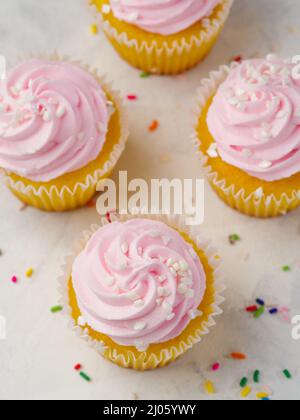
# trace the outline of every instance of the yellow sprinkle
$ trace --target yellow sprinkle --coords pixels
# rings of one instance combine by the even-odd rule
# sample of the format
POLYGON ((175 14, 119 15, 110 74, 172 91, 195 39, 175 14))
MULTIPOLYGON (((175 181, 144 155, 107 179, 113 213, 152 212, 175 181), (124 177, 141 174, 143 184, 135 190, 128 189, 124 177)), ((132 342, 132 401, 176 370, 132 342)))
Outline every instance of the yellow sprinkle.
POLYGON ((91 34, 93 35, 97 35, 98 33, 98 28, 97 24, 92 24, 90 27, 91 34))
POLYGON ((263 393, 258 393, 257 396, 258 399, 262 399, 270 397, 269 396, 269 394, 265 393, 261 392, 263 393))
POLYGON ((204 385, 204 387, 205 391, 209 394, 215 394, 215 388, 212 382, 211 381, 207 381, 204 385))
POLYGON ((29 269, 28 269, 26 273, 26 277, 31 278, 29 277, 33 277, 32 276, 34 272, 35 271, 31 268, 29 269))
POLYGON ((248 397, 251 392, 251 388, 248 386, 244 388, 241 392, 241 397, 246 398, 248 397))

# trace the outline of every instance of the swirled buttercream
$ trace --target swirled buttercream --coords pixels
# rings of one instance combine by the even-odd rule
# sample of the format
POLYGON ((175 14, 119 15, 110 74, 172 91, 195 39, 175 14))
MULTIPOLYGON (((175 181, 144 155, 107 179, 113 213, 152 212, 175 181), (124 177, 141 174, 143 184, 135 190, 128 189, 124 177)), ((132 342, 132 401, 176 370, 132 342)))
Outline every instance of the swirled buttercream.
POLYGON ((180 335, 192 319, 200 315, 198 308, 203 298, 206 288, 206 277, 201 261, 191 245, 186 242, 180 234, 163 223, 140 219, 135 219, 124 223, 116 222, 99 229, 92 237, 83 252, 77 257, 73 265, 72 276, 73 285, 80 310, 84 321, 95 330, 108 336, 119 345, 134 346, 142 352, 151 344, 165 342, 180 335))
POLYGON ((111 6, 114 16, 121 20, 125 21, 151 33, 157 33, 163 35, 168 35, 175 34, 191 26, 198 21, 205 17, 209 16, 220 0, 110 0, 111 6))
POLYGON ((106 96, 98 81, 86 71, 70 63, 34 59, 19 65, 9 72, 6 80, 0 81, 0 166, 6 170, 33 181, 42 182, 47 182, 65 174, 82 168, 95 159, 100 153, 104 144, 108 127, 109 113, 106 96))
POLYGON ((224 161, 241 169, 252 176, 269 182, 288 178, 300 171, 300 82, 296 68, 291 60, 282 60, 272 55, 264 59, 250 60, 243 63, 231 71, 227 79, 220 87, 214 98, 209 110, 207 119, 208 127, 216 143, 212 145, 224 161))

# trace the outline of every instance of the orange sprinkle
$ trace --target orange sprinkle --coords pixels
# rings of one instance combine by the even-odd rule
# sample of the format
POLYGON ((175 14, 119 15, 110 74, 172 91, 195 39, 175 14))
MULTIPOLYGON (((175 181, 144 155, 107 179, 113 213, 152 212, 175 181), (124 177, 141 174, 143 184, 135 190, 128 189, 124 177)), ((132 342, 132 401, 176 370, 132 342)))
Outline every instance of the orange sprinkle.
POLYGON ((152 132, 156 131, 157 130, 159 126, 159 122, 156 120, 154 120, 149 127, 149 131, 152 132))
POLYGON ((241 353, 233 352, 235 353, 231 353, 231 355, 230 355, 232 359, 239 360, 246 360, 247 358, 247 356, 245 354, 241 353))

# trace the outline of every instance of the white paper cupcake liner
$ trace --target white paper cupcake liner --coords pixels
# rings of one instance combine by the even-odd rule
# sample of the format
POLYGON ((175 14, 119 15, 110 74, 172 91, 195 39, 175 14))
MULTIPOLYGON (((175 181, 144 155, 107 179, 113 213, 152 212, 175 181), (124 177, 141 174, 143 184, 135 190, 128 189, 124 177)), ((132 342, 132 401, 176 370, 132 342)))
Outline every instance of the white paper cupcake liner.
MULTIPOLYGON (((181 341, 178 345, 161 351, 159 356, 154 354, 150 355, 154 362, 155 367, 164 366, 169 362, 175 360, 202 340, 203 336, 207 335, 212 327, 216 325, 215 317, 224 313, 220 306, 225 300, 222 294, 225 290, 223 272, 221 268, 221 262, 217 251, 210 242, 200 237, 195 227, 187 227, 184 222, 184 219, 179 216, 130 216, 124 215, 120 216, 112 215, 110 220, 124 222, 138 217, 160 221, 181 232, 187 234, 190 239, 194 242, 196 246, 204 252, 210 265, 214 270, 214 292, 215 290, 214 302, 211 307, 212 311, 208 318, 207 322, 202 322, 198 330, 194 331, 188 338, 181 341)), ((83 232, 82 239, 77 242, 71 254, 66 257, 62 269, 62 275, 58 278, 59 286, 60 299, 59 303, 64 307, 63 313, 67 316, 69 327, 80 337, 86 341, 89 345, 114 363, 127 367, 133 368, 139 366, 138 370, 146 370, 149 363, 149 358, 146 360, 146 352, 141 352, 138 357, 128 350, 128 357, 107 346, 104 342, 95 340, 89 336, 87 329, 80 325, 72 318, 72 309, 69 302, 69 293, 68 286, 72 271, 72 267, 75 260, 79 253, 82 252, 91 236, 100 228, 109 223, 106 218, 103 218, 100 225, 92 225, 90 229, 83 232)))
POLYGON ((200 149, 202 141, 198 131, 199 123, 199 119, 203 112, 208 102, 215 94, 220 86, 227 78, 232 69, 238 66, 238 63, 234 62, 230 66, 223 65, 217 70, 210 73, 209 78, 203 79, 197 93, 197 101, 194 110, 194 132, 192 136, 192 143, 203 168, 206 176, 211 185, 222 192, 227 198, 227 203, 241 212, 251 216, 262 217, 271 217, 275 209, 281 209, 279 213, 284 214, 294 208, 300 204, 300 190, 295 190, 290 196, 285 193, 281 195, 280 199, 276 198, 274 194, 266 195, 262 187, 249 194, 246 193, 245 189, 239 189, 233 184, 229 184, 226 179, 222 179, 216 171, 208 164, 209 157, 204 153, 200 149))
POLYGON ((79 61, 72 60, 69 56, 61 56, 57 53, 49 54, 45 53, 41 54, 36 54, 32 53, 29 58, 34 58, 45 59, 51 61, 65 61, 80 67, 86 71, 92 74, 102 87, 106 93, 111 97, 118 110, 120 117, 120 127, 121 131, 119 141, 113 148, 107 160, 102 167, 87 175, 84 182, 78 182, 71 190, 67 185, 60 188, 53 186, 49 189, 41 185, 38 189, 31 185, 26 185, 21 181, 14 181, 9 175, 10 173, 0 168, 0 176, 7 186, 12 190, 29 197, 33 201, 42 202, 45 210, 60 210, 53 208, 53 199, 59 198, 62 207, 73 202, 73 207, 79 206, 86 203, 80 201, 85 201, 85 194, 88 189, 92 187, 96 187, 99 181, 109 175, 116 165, 125 149, 126 144, 129 136, 129 126, 127 113, 125 109, 125 105, 120 92, 114 89, 112 83, 107 81, 107 77, 100 75, 97 69, 93 69, 79 61))

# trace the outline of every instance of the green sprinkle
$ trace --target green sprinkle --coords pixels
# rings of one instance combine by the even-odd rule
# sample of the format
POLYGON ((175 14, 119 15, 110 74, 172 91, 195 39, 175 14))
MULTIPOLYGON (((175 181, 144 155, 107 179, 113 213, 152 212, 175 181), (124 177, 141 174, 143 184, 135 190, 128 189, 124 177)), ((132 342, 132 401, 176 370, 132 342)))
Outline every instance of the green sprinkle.
POLYGON ((266 307, 262 306, 254 313, 254 318, 257 319, 261 317, 264 313, 265 312, 265 308, 266 307))
POLYGON ((283 266, 282 269, 284 272, 290 272, 291 271, 291 267, 287 265, 288 266, 283 266))
POLYGON ((236 234, 233 234, 229 236, 229 240, 230 244, 234 244, 239 241, 241 240, 240 236, 236 234))
POLYGON ((253 379, 255 383, 259 383, 260 381, 260 372, 261 371, 257 370, 254 372, 253 379))
POLYGON ((141 78, 147 78, 151 77, 151 74, 147 72, 142 72, 140 75, 141 78))
POLYGON ((53 307, 49 310, 53 313, 56 313, 62 311, 63 309, 63 307, 61 306, 55 306, 53 307))
POLYGON ((80 376, 85 380, 88 382, 91 382, 91 378, 86 374, 84 372, 80 372, 80 376))
POLYGON ((292 379, 292 375, 289 371, 289 369, 288 371, 287 369, 283 371, 284 376, 288 379, 292 379))
POLYGON ((240 382, 240 386, 241 388, 245 388, 246 387, 248 383, 248 380, 245 376, 240 382))

